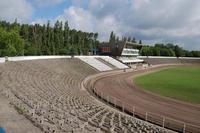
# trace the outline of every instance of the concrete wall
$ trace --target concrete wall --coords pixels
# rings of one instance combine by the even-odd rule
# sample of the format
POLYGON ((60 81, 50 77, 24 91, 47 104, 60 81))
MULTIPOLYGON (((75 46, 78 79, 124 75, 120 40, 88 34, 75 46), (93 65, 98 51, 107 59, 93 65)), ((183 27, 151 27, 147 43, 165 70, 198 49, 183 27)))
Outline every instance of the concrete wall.
POLYGON ((4 63, 5 62, 5 58, 0 58, 0 63, 4 63))

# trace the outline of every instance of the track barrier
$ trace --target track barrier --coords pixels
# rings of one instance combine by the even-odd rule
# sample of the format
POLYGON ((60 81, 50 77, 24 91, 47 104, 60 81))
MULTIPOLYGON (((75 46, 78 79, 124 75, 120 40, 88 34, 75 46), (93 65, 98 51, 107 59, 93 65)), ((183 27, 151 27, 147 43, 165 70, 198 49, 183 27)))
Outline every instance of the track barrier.
POLYGON ((107 95, 99 91, 95 88, 92 89, 92 90, 95 95, 100 99, 118 109, 125 113, 126 113, 132 116, 143 120, 159 126, 164 128, 179 132, 184 133, 200 133, 200 127, 190 124, 183 122, 167 117, 156 114, 155 113, 147 112, 142 109, 138 107, 133 106, 125 103, 112 96, 107 95))

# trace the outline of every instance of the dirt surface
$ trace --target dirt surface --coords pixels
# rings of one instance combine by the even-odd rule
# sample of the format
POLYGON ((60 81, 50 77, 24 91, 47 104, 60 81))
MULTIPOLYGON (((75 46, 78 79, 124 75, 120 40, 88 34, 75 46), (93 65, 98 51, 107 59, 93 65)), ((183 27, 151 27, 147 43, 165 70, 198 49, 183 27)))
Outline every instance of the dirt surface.
POLYGON ((95 82, 95 89, 107 95, 117 98, 117 100, 132 106, 141 111, 142 112, 149 112, 170 118, 172 118, 186 123, 195 125, 200 126, 200 105, 196 104, 197 105, 181 101, 166 97, 155 94, 152 93, 144 90, 143 89, 138 87, 133 84, 133 79, 134 77, 139 75, 157 71, 161 70, 166 68, 166 66, 162 67, 160 67, 150 68, 146 70, 142 70, 125 73, 123 73, 115 75, 110 75, 109 77, 109 73, 106 77, 100 79, 95 82))

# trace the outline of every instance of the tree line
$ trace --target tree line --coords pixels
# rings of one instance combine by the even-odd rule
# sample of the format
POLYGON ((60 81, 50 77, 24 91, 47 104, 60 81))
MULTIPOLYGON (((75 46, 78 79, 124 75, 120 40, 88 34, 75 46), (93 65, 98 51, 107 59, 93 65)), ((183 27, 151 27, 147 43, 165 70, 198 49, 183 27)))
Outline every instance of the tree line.
POLYGON ((50 21, 46 22, 48 23, 42 26, 38 24, 33 25, 25 24, 20 24, 16 21, 12 23, 11 23, 4 21, 0 21, 0 55, 1 57, 6 56, 12 56, 35 55, 67 55, 71 54, 78 55, 84 54, 83 55, 87 54, 98 45, 99 41, 97 40, 98 36, 98 33, 91 33, 80 31, 74 29, 70 29, 67 20, 64 24, 60 21, 55 21, 57 22, 53 25, 55 26, 50 26, 50 21))
POLYGON ((143 56, 167 56, 184 57, 200 57, 200 51, 193 51, 185 50, 181 47, 180 47, 177 45, 170 43, 166 43, 168 44, 156 44, 153 46, 144 45, 140 51, 140 54, 143 56))
MULTIPOLYGON (((96 49, 100 43, 97 38, 98 38, 98 33, 93 33, 85 32, 78 30, 69 28, 68 21, 64 23, 60 21, 56 21, 56 22, 52 27, 49 21, 43 25, 36 24, 32 25, 28 24, 20 24, 16 21, 12 23, 4 21, 0 21, 0 57, 9 56, 13 56, 36 55, 86 55, 96 49)), ((182 56, 191 57, 200 57, 200 51, 191 51, 185 50, 177 45, 171 43, 165 44, 156 44, 153 46, 144 45, 141 40, 137 40, 133 37, 126 37, 124 36, 120 38, 112 30, 109 40, 110 44, 114 44, 119 41, 125 41, 136 43, 143 45, 143 47, 140 51, 141 56, 174 56, 178 57, 182 56)))
POLYGON ((137 41, 135 37, 129 37, 131 36, 125 37, 127 36, 122 36, 121 38, 118 36, 112 31, 111 31, 109 39, 109 42, 110 44, 114 44, 119 41, 122 41, 127 42, 125 41, 135 43, 142 44, 142 40, 137 41))

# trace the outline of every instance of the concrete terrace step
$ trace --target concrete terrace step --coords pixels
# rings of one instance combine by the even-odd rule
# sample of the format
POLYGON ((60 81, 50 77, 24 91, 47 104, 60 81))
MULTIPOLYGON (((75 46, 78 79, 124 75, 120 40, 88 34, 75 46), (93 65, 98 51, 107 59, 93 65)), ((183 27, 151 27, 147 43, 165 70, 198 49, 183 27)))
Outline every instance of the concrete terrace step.
POLYGON ((79 57, 79 59, 83 61, 89 65, 95 68, 100 71, 104 71, 113 70, 113 69, 105 64, 98 60, 94 57, 89 56, 91 57, 87 56, 89 57, 84 56, 86 57, 79 57))
POLYGON ((110 63, 106 61, 100 57, 96 58, 96 59, 105 64, 113 69, 119 69, 117 67, 110 63))
POLYGON ((101 56, 103 57, 99 57, 101 58, 107 62, 111 64, 119 69, 121 69, 130 68, 128 66, 113 58, 108 56, 101 56))

